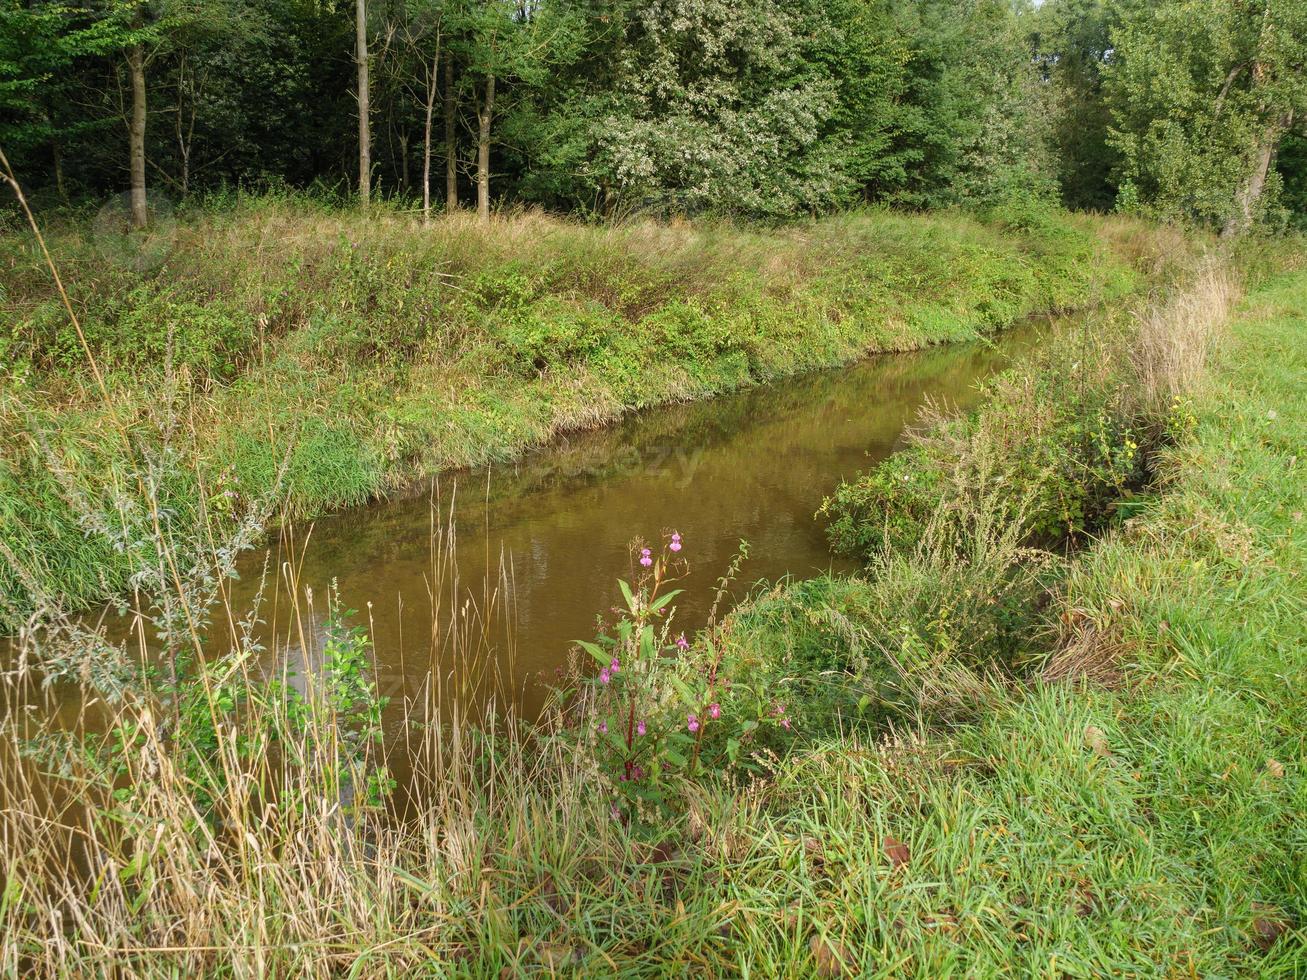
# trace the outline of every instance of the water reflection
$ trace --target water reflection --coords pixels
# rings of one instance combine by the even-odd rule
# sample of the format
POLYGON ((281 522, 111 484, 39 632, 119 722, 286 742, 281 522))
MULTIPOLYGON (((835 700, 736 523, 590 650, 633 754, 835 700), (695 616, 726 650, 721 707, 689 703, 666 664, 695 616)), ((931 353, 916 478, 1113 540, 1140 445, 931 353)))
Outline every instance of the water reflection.
MULTIPOLYGON (((315 523, 304 547, 305 528, 272 547, 273 567, 295 556, 300 586, 322 597, 333 580, 345 605, 362 611, 374 641, 380 685, 393 699, 417 698, 429 684, 451 685, 479 697, 500 686, 528 716, 540 703, 539 675, 549 676, 562 664, 572 640, 593 636, 596 622, 617 599, 616 578, 632 575, 627 543, 637 534, 655 540, 663 531, 679 530, 693 569, 677 614, 682 627, 691 630, 706 618, 713 586, 745 539, 752 547, 739 591, 751 583, 848 567, 831 557, 813 511, 837 484, 891 452, 927 398, 965 407, 977 399, 976 383, 1034 344, 1046 323, 1033 322, 1006 334, 1000 342, 873 358, 850 368, 805 376, 715 400, 649 410, 601 430, 571 435, 512 464, 447 477, 419 496, 356 509, 315 523), (441 638, 479 623, 491 634, 458 661, 441 638), (454 559, 441 526, 452 509, 459 530, 454 559)), ((269 622, 294 644, 293 629, 273 615, 269 622)), ((253 554, 243 566, 256 571, 266 556, 253 554)), ((252 588, 244 583, 234 591, 238 604, 252 588)))

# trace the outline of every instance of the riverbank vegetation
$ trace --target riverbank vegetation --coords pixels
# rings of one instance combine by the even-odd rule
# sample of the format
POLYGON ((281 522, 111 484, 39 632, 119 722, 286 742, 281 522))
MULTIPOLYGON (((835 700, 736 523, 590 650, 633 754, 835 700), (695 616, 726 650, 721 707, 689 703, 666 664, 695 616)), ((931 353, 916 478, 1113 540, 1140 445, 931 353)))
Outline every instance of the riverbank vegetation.
POLYGON ((347 212, 293 197, 253 199, 180 221, 157 270, 144 274, 83 223, 52 227, 47 238, 78 320, 71 320, 43 259, 21 232, 5 237, 11 329, 1 342, 7 374, 0 410, 5 453, 0 472, 0 541, 9 560, 0 565, 0 625, 12 630, 38 612, 100 600, 120 590, 131 574, 130 538, 149 540, 154 519, 131 474, 150 460, 150 491, 162 504, 164 525, 186 540, 205 521, 229 529, 251 514, 305 518, 408 487, 424 475, 505 458, 567 430, 595 426, 634 408, 705 396, 883 352, 976 338, 1031 314, 1103 302, 1144 286, 1197 245, 1130 219, 1077 218, 1030 206, 975 217, 959 213, 913 216, 870 210, 778 230, 641 222, 600 229, 528 212, 485 229, 471 219, 424 228, 403 215, 347 212))
POLYGON ((0 635, 0 876, 0 975, 589 976, 1307 975, 1303 430, 1307 292, 1301 233, 1307 219, 1307 3, 1302 0, 749 0, 210 0, 0 1, 0 635), (815 516, 856 572, 748 587, 747 547, 707 601, 707 626, 684 630, 675 615, 696 543, 673 527, 630 527, 630 575, 594 597, 596 635, 577 642, 538 719, 515 717, 512 698, 473 708, 514 646, 508 558, 478 597, 459 583, 448 514, 432 508, 430 565, 414 568, 431 601, 425 687, 387 702, 376 608, 355 612, 303 579, 303 521, 659 403, 695 399, 878 353, 981 338, 1034 313, 1072 309, 1085 318, 986 386, 976 412, 929 408, 895 457, 838 485, 815 516), (250 603, 232 598, 238 560, 276 527, 285 546, 257 570, 250 603), (121 602, 127 636, 85 609, 121 602))
MULTIPOLYGON (((241 641, 243 610, 217 611, 234 653, 193 675, 186 697, 126 695, 109 709, 103 742, 10 724, 5 744, 15 762, 4 813, 3 963, 11 971, 109 968, 128 959, 139 971, 264 969, 276 972, 640 973, 678 964, 707 973, 902 975, 1046 970, 1294 975, 1302 966, 1303 677, 1301 395, 1307 292, 1301 267, 1257 284, 1245 300, 1231 270, 1212 264, 1135 316, 1112 316, 995 383, 992 400, 973 417, 927 425, 912 453, 954 462, 932 486, 939 502, 915 549, 870 548, 862 575, 782 586, 681 644, 662 620, 675 605, 654 600, 694 552, 669 536, 636 545, 628 613, 597 647, 605 671, 582 674, 537 728, 419 725, 406 738, 416 788, 396 812, 374 805, 389 784, 369 728, 377 693, 358 668, 366 640, 335 608, 304 609, 302 645, 322 618, 326 669, 303 691, 250 681, 241 641), (1076 470, 1057 466, 1105 443, 1145 461, 1086 474, 1087 487, 1116 472, 1121 493, 1081 529, 1042 509, 1076 470), (1090 430, 1064 428, 1058 413, 1069 396, 1097 407, 1090 430), (71 795, 84 807, 71 848, 47 806, 66 807, 71 795), (640 730, 608 739, 630 702, 640 730), (1031 464, 1012 444, 1048 443, 1031 464), (31 772, 63 773, 53 790, 31 772)), ((870 492, 910 521, 917 489, 900 498, 871 478, 852 483, 829 506, 852 521, 870 492)), ((188 628, 177 615, 157 623, 184 650, 188 628)))

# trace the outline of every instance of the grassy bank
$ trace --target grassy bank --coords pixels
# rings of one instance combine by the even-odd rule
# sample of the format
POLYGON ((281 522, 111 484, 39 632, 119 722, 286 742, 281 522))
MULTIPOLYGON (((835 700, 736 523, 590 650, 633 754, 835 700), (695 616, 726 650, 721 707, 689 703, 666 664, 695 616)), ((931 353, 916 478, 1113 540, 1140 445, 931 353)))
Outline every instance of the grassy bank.
POLYGON ((938 506, 907 550, 895 536, 918 519, 916 491, 891 494, 873 478, 850 484, 849 528, 870 493, 897 519, 852 540, 868 562, 864 576, 780 588, 679 649, 655 608, 683 557, 666 541, 597 652, 620 661, 620 673, 578 681, 565 709, 532 733, 455 726, 412 729, 421 792, 399 824, 351 790, 368 778, 368 692, 348 633, 328 629, 331 671, 301 699, 243 678, 238 610, 231 610, 234 657, 215 663, 180 695, 122 702, 105 746, 11 724, 1 745, 15 755, 0 835, 7 886, 0 900, 0 966, 12 974, 132 967, 139 974, 564 975, 942 976, 951 975, 1302 975, 1307 914, 1304 608, 1303 376, 1307 366, 1307 276, 1301 268, 1258 287, 1236 307, 1238 284, 1215 266, 1136 316, 1110 316, 995 385, 994 400, 971 421, 943 421, 920 436, 920 467, 951 461, 931 484, 938 506), (88 804, 73 848, 48 813, 40 768, 88 804), (621 763, 630 741, 609 737, 629 700, 646 722, 633 773, 621 763), (97 885, 89 895, 68 854, 82 854, 97 885), (1063 494, 1079 466, 1095 492, 1063 494))
POLYGON ((0 339, 0 449, 0 627, 13 629, 33 614, 98 600, 125 585, 157 517, 179 544, 194 539, 200 526, 313 515, 402 488, 424 475, 508 456, 565 430, 599 424, 633 408, 708 395, 877 352, 969 339, 1035 311, 1067 308, 1126 294, 1191 247, 1184 238, 1135 223, 1042 213, 973 217, 865 212, 769 232, 729 226, 636 224, 600 229, 524 213, 486 229, 467 219, 442 219, 426 229, 405 214, 340 212, 296 198, 245 200, 227 209, 189 213, 154 238, 135 242, 88 221, 52 225, 48 236, 86 340, 79 338, 25 229, 17 226, 0 239, 0 283, 10 327, 0 339), (104 378, 103 392, 88 368, 88 351, 104 378))
MULTIPOLYGON (((1255 290, 1218 338, 1210 379, 1167 395, 1170 436, 1152 449, 1150 488, 1122 497, 1090 546, 1067 557, 1019 553, 1030 534, 1009 536, 971 519, 955 550, 873 556, 866 580, 810 582, 767 599, 742 616, 743 638, 767 662, 779 655, 841 671, 853 662, 863 691, 895 722, 900 735, 884 744, 834 735, 780 767, 790 795, 764 827, 794 838, 811 833, 859 882, 833 895, 818 873, 808 876, 862 974, 1127 974, 1298 976, 1307 968, 1307 866, 1304 861, 1307 665, 1302 576, 1305 562, 1303 380, 1307 367, 1307 279, 1300 270, 1255 290), (885 854, 890 835, 908 843, 912 863, 896 872, 885 854)), ((1064 517, 1055 488, 1066 486, 1043 430, 1042 467, 1013 482, 1024 461, 985 474, 1022 498, 1018 520, 1046 542, 1044 517, 1064 517)), ((1001 422, 993 412, 1029 404, 1027 385, 1012 377, 999 385, 999 402, 963 427, 974 451, 1001 422)), ((911 525, 918 491, 892 496, 874 475, 845 491, 845 505, 870 493, 911 525)), ((958 446, 956 428, 913 452, 919 464, 978 460, 958 446)), ((970 515, 978 511, 974 468, 933 489, 944 507, 971 493, 970 515)), ((901 545, 893 520, 877 522, 876 532, 901 545)), ((1186 346, 1185 330, 1171 331, 1169 351, 1186 346)), ((837 541, 858 524, 845 509, 837 541)), ((1014 516, 1007 500, 996 505, 1006 529, 1014 516)), ((1101 486, 1100 473, 1085 465, 1078 472, 1101 486)), ((880 477, 907 473, 896 459, 880 477)), ((788 969, 800 973, 802 954, 791 953, 788 969)))

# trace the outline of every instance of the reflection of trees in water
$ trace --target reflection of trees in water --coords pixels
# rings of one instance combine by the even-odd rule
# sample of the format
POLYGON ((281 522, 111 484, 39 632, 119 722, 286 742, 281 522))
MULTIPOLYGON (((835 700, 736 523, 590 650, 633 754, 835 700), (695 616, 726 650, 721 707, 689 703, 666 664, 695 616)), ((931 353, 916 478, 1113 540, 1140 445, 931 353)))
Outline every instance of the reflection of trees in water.
MULTIPOLYGON (((1029 347, 1034 329, 1028 325, 1009 332, 996 343, 958 345, 905 354, 878 356, 845 368, 811 373, 707 400, 662 406, 633 414, 613 424, 592 430, 568 433, 514 461, 489 467, 481 468, 447 475, 442 482, 446 504, 455 486, 462 505, 458 509, 460 526, 469 533, 482 529, 488 503, 497 520, 508 520, 537 506, 530 496, 545 491, 573 492, 625 476, 692 475, 697 463, 691 454, 707 452, 735 442, 752 430, 778 428, 816 413, 843 420, 853 414, 899 405, 915 413, 924 387, 959 404, 974 401, 974 385, 1002 365, 1015 352, 1029 347)), ((351 532, 389 542, 401 528, 412 528, 415 513, 427 512, 430 494, 366 507, 366 526, 351 526, 351 532)))
MULTIPOLYGON (((667 405, 635 413, 609 426, 566 434, 512 462, 447 474, 412 496, 355 509, 316 521, 311 552, 312 565, 322 569, 348 569, 361 561, 412 564, 415 577, 423 573, 415 557, 427 554, 433 508, 447 519, 453 501, 460 538, 466 542, 484 533, 488 524, 503 526, 528 516, 539 519, 555 505, 542 505, 540 494, 573 495, 623 478, 670 479, 670 489, 682 491, 704 466, 726 468, 743 484, 769 458, 777 465, 792 465, 799 455, 819 463, 834 434, 851 418, 866 426, 867 449, 889 450, 928 394, 964 406, 975 401, 975 385, 1034 342, 1038 327, 1029 323, 1003 334, 996 342, 949 346, 903 354, 877 356, 845 368, 810 373, 708 400, 667 405), (726 449, 733 449, 736 459, 720 458, 726 449)), ((546 569, 547 557, 536 555, 528 565, 519 561, 518 574, 535 579, 546 569)), ((251 569, 263 559, 253 554, 246 559, 251 569)))

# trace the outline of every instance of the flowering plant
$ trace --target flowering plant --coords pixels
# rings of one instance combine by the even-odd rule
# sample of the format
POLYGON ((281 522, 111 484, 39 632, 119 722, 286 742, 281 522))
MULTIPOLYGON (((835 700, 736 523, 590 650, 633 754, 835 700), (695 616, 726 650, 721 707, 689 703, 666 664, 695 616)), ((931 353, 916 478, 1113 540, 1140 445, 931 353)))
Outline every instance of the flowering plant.
POLYGON ((686 543, 677 531, 665 533, 659 554, 639 538, 631 544, 633 580, 618 580, 623 601, 611 630, 577 645, 596 661, 598 673, 583 682, 579 719, 588 732, 600 775, 611 784, 613 817, 634 820, 670 806, 669 786, 676 781, 750 763, 748 747, 765 725, 787 732, 792 727, 784 706, 763 689, 731 674, 732 659, 722 630, 716 624, 716 611, 747 552, 747 544, 720 581, 708 625, 692 638, 674 629, 675 599, 683 590, 670 587, 688 575, 689 563, 681 554, 686 543))

